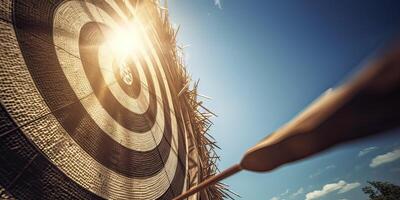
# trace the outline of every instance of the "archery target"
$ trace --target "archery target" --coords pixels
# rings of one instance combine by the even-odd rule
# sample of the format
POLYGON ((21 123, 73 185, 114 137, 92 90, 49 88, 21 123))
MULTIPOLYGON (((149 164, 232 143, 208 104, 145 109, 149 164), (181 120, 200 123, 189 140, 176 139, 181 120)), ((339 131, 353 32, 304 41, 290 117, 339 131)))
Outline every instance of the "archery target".
POLYGON ((93 199, 99 198, 114 199, 170 199, 186 190, 187 174, 187 151, 184 121, 171 68, 171 55, 165 44, 155 3, 151 1, 132 1, 90 0, 86 1, 24 0, 1 0, 1 56, 0 60, 1 108, 1 144, 0 151, 8 154, 0 156, 1 162, 8 162, 0 167, 0 184, 15 197, 24 199, 33 198, 71 197, 93 199), (128 49, 129 54, 121 56, 113 46, 119 38, 118 31, 127 28, 134 30, 135 43, 126 43, 133 49, 128 49))

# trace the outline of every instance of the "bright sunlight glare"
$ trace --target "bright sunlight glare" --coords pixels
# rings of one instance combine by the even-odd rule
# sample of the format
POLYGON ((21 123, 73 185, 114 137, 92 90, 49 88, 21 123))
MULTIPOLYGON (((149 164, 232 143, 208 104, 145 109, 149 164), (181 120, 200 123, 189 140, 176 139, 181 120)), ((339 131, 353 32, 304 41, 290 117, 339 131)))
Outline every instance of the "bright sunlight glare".
POLYGON ((122 27, 118 28, 112 32, 113 33, 108 36, 107 43, 111 50, 115 57, 116 56, 119 61, 123 61, 128 57, 133 54, 134 54, 140 50, 140 48, 143 48, 140 28, 138 22, 133 21, 126 26, 127 27, 122 27))
POLYGON ((114 28, 111 33, 107 36, 106 41, 106 48, 109 48, 109 50, 119 66, 120 75, 122 79, 127 85, 131 85, 132 83, 133 76, 127 65, 128 60, 133 56, 141 51, 144 47, 142 44, 142 38, 143 40, 140 24, 137 20, 131 22, 122 27, 114 28))

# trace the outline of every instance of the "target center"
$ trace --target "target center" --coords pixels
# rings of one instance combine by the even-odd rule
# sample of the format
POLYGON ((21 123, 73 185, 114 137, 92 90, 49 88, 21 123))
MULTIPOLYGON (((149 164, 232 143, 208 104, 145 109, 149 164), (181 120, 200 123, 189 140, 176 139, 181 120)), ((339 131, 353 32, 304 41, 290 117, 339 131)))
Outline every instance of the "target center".
POLYGON ((124 65, 121 65, 119 69, 120 75, 125 84, 130 85, 132 85, 133 81, 133 76, 130 70, 126 65, 127 64, 122 64, 124 65))

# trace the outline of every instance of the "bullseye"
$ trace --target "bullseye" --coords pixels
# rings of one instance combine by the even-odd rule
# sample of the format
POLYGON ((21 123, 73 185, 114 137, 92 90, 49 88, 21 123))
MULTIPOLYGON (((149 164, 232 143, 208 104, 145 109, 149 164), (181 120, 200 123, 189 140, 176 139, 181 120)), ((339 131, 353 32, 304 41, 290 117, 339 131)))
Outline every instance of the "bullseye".
POLYGON ((126 65, 125 63, 121 65, 119 69, 120 73, 120 77, 121 76, 123 81, 128 85, 132 85, 133 80, 133 76, 130 70, 126 65))

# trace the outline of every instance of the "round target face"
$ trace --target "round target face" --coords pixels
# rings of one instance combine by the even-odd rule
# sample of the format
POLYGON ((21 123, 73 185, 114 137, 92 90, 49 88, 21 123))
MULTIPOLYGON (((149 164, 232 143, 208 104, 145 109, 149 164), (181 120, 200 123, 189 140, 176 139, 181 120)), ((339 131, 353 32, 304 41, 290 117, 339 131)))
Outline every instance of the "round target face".
POLYGON ((115 199, 170 199, 186 190, 189 179, 187 175, 187 145, 184 112, 178 100, 178 92, 183 87, 176 82, 181 76, 172 61, 176 59, 168 46, 158 8, 153 1, 122 1, 100 0, 74 1, 50 0, 6 0, 1 6, 1 56, 0 60, 1 96, 1 139, 0 152, 5 153, 0 159, 0 184, 15 197, 22 199, 53 198, 94 199, 98 198, 115 199))

